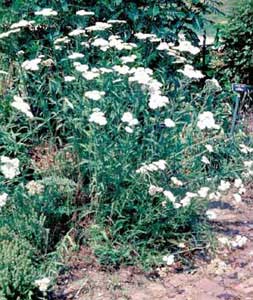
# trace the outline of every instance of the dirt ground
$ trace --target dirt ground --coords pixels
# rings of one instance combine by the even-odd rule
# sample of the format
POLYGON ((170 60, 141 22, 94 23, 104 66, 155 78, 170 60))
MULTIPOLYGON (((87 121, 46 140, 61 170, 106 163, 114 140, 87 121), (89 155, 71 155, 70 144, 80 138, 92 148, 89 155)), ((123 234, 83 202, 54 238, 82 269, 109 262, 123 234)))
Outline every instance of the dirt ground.
POLYGON ((253 199, 252 186, 247 194, 244 195, 242 202, 237 203, 233 200, 232 192, 228 195, 220 202, 214 202, 210 204, 218 216, 213 223, 215 233, 222 243, 220 242, 215 255, 207 262, 203 262, 199 263, 196 269, 189 270, 191 271, 178 273, 169 271, 160 272, 160 276, 152 276, 152 274, 145 274, 133 267, 124 268, 118 271, 112 272, 104 271, 96 267, 95 261, 87 250, 83 249, 71 259, 71 266, 68 272, 60 276, 58 284, 56 288, 54 299, 59 300, 165 300, 173 299, 176 300, 253 300, 253 199), (248 237, 245 245, 241 247, 234 247, 227 245, 224 241, 224 237, 234 240, 237 235, 248 237))

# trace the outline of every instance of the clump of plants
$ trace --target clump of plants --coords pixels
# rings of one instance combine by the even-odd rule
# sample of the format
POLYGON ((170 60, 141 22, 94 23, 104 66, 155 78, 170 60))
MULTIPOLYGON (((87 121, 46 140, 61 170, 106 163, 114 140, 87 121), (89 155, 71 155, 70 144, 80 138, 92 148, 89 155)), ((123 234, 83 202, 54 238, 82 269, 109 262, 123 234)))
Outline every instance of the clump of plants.
MULTIPOLYGON (((12 80, 0 103, 0 123, 2 131, 0 138, 0 195, 1 213, 0 226, 8 223, 8 228, 37 250, 33 256, 45 274, 36 279, 37 285, 44 294, 55 269, 49 257, 59 249, 59 245, 69 231, 83 237, 82 242, 91 247, 102 264, 117 266, 121 264, 137 264, 148 267, 164 264, 170 265, 179 257, 179 253, 207 245, 207 217, 213 218, 206 205, 210 199, 217 199, 232 185, 228 180, 236 177, 235 166, 241 167, 240 151, 248 156, 251 151, 250 146, 232 144, 228 136, 231 107, 224 100, 226 96, 216 79, 208 79, 193 63, 195 56, 200 53, 201 49, 188 41, 182 30, 176 43, 167 42, 153 32, 129 32, 126 20, 96 20, 96 11, 81 7, 70 17, 70 23, 62 28, 61 21, 67 22, 70 13, 49 8, 37 9, 18 21, 12 24, 0 35, 0 44, 3 51, 3 77, 11 70, 12 80)), ((25 294, 34 289, 34 278, 30 278, 30 286, 23 287, 25 294)))

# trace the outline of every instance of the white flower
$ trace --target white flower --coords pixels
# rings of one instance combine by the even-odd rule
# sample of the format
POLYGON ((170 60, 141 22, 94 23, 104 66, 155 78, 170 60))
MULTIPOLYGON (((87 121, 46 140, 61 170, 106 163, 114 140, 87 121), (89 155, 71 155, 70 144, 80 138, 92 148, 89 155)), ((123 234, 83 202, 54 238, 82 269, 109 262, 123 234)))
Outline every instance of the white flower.
POLYGON ((19 163, 20 163, 18 159, 16 158, 12 159, 8 157, 5 156, 1 156, 0 159, 0 165, 1 163, 0 169, 3 174, 5 178, 10 179, 12 179, 16 176, 20 174, 19 167, 19 163))
POLYGON ((133 128, 132 128, 128 126, 126 126, 125 129, 126 132, 131 134, 132 133, 134 132, 133 128))
POLYGON ((21 66, 26 70, 36 71, 39 70, 39 65, 41 62, 41 58, 35 58, 37 59, 28 60, 24 61, 21 66))
POLYGON ((45 278, 37 280, 35 280, 35 285, 38 286, 38 287, 41 292, 45 292, 47 291, 50 284, 50 279, 47 277, 45 277, 45 278))
POLYGON ((22 98, 18 96, 14 96, 14 100, 11 104, 11 106, 15 108, 25 114, 27 117, 32 119, 34 117, 32 113, 31 114, 31 109, 28 103, 25 102, 22 98))
POLYGON ((83 58, 84 56, 84 54, 75 52, 68 56, 69 59, 74 59, 83 58))
POLYGON ((206 79, 205 83, 205 87, 204 88, 208 89, 210 91, 218 92, 222 91, 222 89, 218 81, 214 78, 212 79, 206 79))
POLYGON ((35 23, 35 21, 31 21, 21 20, 19 22, 15 23, 10 26, 11 29, 14 29, 22 27, 27 27, 35 23))
POLYGON ((89 99, 96 101, 100 100, 105 94, 106 93, 102 91, 101 93, 101 91, 93 90, 94 91, 89 91, 85 92, 84 96, 85 94, 85 98, 86 97, 89 99))
POLYGON ((149 195, 153 196, 158 193, 162 193, 163 192, 163 188, 153 185, 150 185, 148 193, 149 193, 149 195))
POLYGON ((201 198, 206 198, 210 189, 208 188, 210 187, 203 187, 199 189, 198 194, 201 198))
POLYGON ((107 23, 112 24, 125 24, 128 23, 124 20, 108 20, 107 23))
POLYGON ((168 190, 164 190, 166 191, 163 191, 163 195, 167 198, 173 203, 176 202, 176 198, 172 192, 168 190))
POLYGON ((182 69, 178 70, 178 72, 183 73, 186 77, 196 79, 200 79, 206 76, 202 74, 201 71, 197 70, 195 70, 193 66, 187 64, 185 65, 183 71, 182 69))
POLYGON ((174 185, 179 186, 183 186, 183 182, 175 177, 171 177, 171 181, 174 185))
POLYGON ((65 36, 61 38, 56 38, 58 39, 54 40, 54 43, 55 45, 61 43, 65 43, 66 44, 70 42, 70 39, 66 36, 65 36))
POLYGON ((241 178, 237 178, 236 180, 235 178, 234 185, 236 188, 241 188, 239 187, 243 186, 243 183, 241 178))
POLYGON ((188 52, 194 55, 198 54, 200 52, 200 48, 198 47, 194 47, 189 41, 185 41, 184 39, 184 41, 180 40, 179 42, 179 46, 173 48, 181 52, 188 52))
POLYGON ((72 36, 77 36, 82 34, 83 36, 85 34, 85 30, 80 28, 79 28, 77 29, 76 29, 72 31, 67 35, 72 36))
POLYGON ((83 16, 91 16, 95 15, 95 13, 91 11, 80 10, 76 12, 76 15, 83 16))
POLYGON ((169 50, 170 50, 169 44, 165 42, 161 42, 163 43, 160 43, 156 49, 160 51, 169 50))
POLYGON ((106 51, 109 47, 109 42, 106 40, 102 38, 98 38, 94 40, 91 44, 95 47, 100 47, 102 51, 106 51))
POLYGON ((139 33, 135 33, 134 35, 137 39, 142 40, 144 40, 150 38, 156 38, 156 35, 152 34, 137 32, 139 33))
POLYGON ((216 215, 215 211, 210 209, 211 210, 207 210, 206 213, 206 215, 209 220, 215 220, 217 217, 217 213, 216 215))
POLYGON ((175 256, 173 255, 168 255, 163 257, 163 261, 168 265, 170 265, 174 264, 175 260, 175 256))
POLYGON ((220 237, 218 237, 218 242, 219 240, 220 244, 228 246, 230 246, 230 239, 224 236, 220 237))
POLYGON ((71 82, 75 80, 76 78, 73 76, 65 76, 64 79, 65 82, 71 82))
POLYGON ((166 165, 167 165, 166 161, 162 160, 161 160, 154 162, 150 164, 144 164, 143 166, 136 170, 136 173, 145 174, 146 174, 150 171, 151 172, 160 170, 164 170, 166 169, 166 165))
POLYGON ((216 192, 210 193, 209 196, 209 200, 214 200, 219 201, 221 197, 221 193, 217 191, 216 192))
POLYGON ((214 151, 213 148, 213 146, 209 144, 206 144, 205 147, 208 151, 209 153, 210 151, 210 153, 214 151))
POLYGON ((6 193, 2 193, 4 194, 0 194, 0 211, 1 209, 6 203, 8 198, 8 194, 6 193))
POLYGON ((87 31, 103 31, 112 27, 112 25, 107 23, 101 22, 96 22, 95 25, 87 27, 86 28, 87 31))
POLYGON ((121 120, 123 122, 128 123, 129 126, 133 126, 138 125, 139 121, 135 118, 133 116, 131 112, 125 112, 122 117, 121 120))
POLYGON ((89 120, 89 122, 92 122, 97 124, 103 126, 107 124, 107 121, 104 113, 100 111, 95 111, 90 115, 89 120))
POLYGON ((180 200, 180 205, 183 207, 189 206, 191 202, 191 199, 193 198, 186 196, 184 198, 180 200))
POLYGON ((244 165, 245 167, 250 169, 250 167, 251 169, 253 165, 253 161, 244 161, 244 165))
POLYGON ((220 127, 219 125, 215 124, 215 122, 214 118, 213 113, 209 111, 205 111, 198 116, 198 120, 197 125, 201 130, 208 129, 219 129, 220 127))
POLYGON ((44 190, 44 186, 38 182, 37 182, 33 180, 32 180, 26 184, 26 188, 27 188, 29 196, 30 195, 41 194, 44 190))
POLYGON ((16 29, 10 30, 6 32, 0 34, 0 39, 4 38, 9 36, 10 34, 15 33, 20 31, 20 28, 16 29))
POLYGON ((157 166, 160 170, 165 170, 167 165, 166 161, 164 160, 160 160, 152 163, 157 166))
POLYGON ((201 161, 202 162, 205 164, 208 164, 206 165, 210 164, 210 163, 209 159, 205 156, 202 156, 201 161))
POLYGON ((100 76, 100 73, 99 72, 91 71, 86 71, 82 73, 82 76, 87 80, 92 80, 100 76))
POLYGON ((240 195, 245 194, 246 193, 246 189, 243 185, 242 188, 241 186, 238 192, 240 195))
POLYGON ((176 126, 175 122, 169 118, 166 118, 164 121, 165 126, 168 128, 172 128, 176 126))
POLYGON ((230 182, 222 180, 221 180, 220 184, 218 188, 218 190, 223 191, 223 192, 228 190, 229 189, 231 184, 230 183, 230 182))
POLYGON ((247 237, 239 235, 237 235, 234 241, 231 242, 231 246, 234 248, 240 248, 244 247, 248 240, 247 237))
POLYGON ((234 195, 233 193, 233 196, 236 202, 238 203, 242 202, 242 198, 240 194, 239 193, 235 193, 234 195))
POLYGON ((56 16, 58 13, 52 9, 50 8, 45 8, 39 11, 37 11, 36 10, 35 15, 50 16, 56 16))
POLYGON ((114 65, 112 69, 120 74, 125 75, 129 73, 130 69, 127 65, 119 66, 121 65, 114 65))
POLYGON ((240 144, 239 147, 240 147, 240 151, 245 154, 252 153, 253 152, 253 148, 251 148, 243 144, 240 144))
POLYGON ((75 70, 79 72, 84 72, 88 71, 89 67, 88 65, 79 63, 80 62, 74 62, 75 70))
POLYGON ((123 64, 130 63, 134 62, 137 58, 137 56, 136 55, 132 55, 130 56, 124 56, 120 58, 123 64))
POLYGON ((160 95, 161 94, 152 94, 149 100, 149 106, 151 109, 155 109, 160 108, 166 106, 169 102, 169 101, 168 97, 160 95))

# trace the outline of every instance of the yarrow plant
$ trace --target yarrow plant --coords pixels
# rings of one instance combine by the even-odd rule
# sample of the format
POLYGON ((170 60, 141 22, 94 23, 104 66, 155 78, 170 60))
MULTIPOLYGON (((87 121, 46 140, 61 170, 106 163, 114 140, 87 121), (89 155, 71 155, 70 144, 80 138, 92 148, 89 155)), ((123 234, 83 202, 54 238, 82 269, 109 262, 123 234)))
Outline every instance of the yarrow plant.
MULTIPOLYGON (((3 128, 0 151, 0 178, 4 183, 0 190, 3 220, 12 216, 17 218, 11 228, 25 239, 32 240, 41 255, 55 250, 63 237, 72 226, 76 226, 77 236, 83 236, 102 264, 117 266, 122 263, 133 264, 137 262, 145 266, 160 265, 171 265, 176 261, 182 240, 193 246, 205 246, 206 236, 201 235, 208 219, 215 219, 214 213, 206 210, 206 204, 209 200, 218 198, 230 188, 229 174, 236 174, 230 169, 235 152, 223 153, 229 147, 226 143, 227 128, 224 120, 229 117, 229 112, 222 110, 223 102, 218 103, 216 107, 212 105, 219 96, 218 83, 214 83, 217 88, 216 92, 209 94, 206 88, 200 89, 205 76, 193 66, 194 56, 199 54, 199 49, 181 36, 178 44, 164 41, 155 32, 132 32, 127 29, 128 23, 120 18, 101 22, 88 7, 79 8, 71 15, 77 22, 62 27, 63 12, 50 7, 34 11, 34 20, 27 17, 27 22, 14 22, 20 26, 18 31, 9 33, 10 28, 6 31, 2 43, 5 47, 15 42, 19 55, 6 55, 14 68, 12 88, 5 91, 3 100, 0 104, 0 123, 3 128), (28 31, 30 35, 27 50, 22 45, 28 31), (34 27, 45 24, 43 35, 34 27), (159 56, 171 67, 162 66, 159 56), (54 21, 55 29, 47 25, 54 21), (24 26, 32 21, 32 27, 24 26), (29 223, 25 223, 27 215, 29 223)), ((51 278, 46 271, 34 280, 31 288, 46 294, 51 278)), ((248 175, 253 174, 252 163, 244 161, 248 175)), ((251 148, 240 147, 243 155, 249 155, 251 148)), ((238 192, 245 187, 237 180, 238 192)))

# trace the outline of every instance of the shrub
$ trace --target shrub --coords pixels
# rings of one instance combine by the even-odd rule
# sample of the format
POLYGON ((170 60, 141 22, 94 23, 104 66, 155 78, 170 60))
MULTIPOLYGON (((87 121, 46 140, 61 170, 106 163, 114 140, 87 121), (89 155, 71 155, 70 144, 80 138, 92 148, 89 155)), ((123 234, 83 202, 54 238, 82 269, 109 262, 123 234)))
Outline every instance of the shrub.
POLYGON ((252 52, 253 46, 253 0, 243 0, 240 4, 230 17, 228 19, 228 23, 224 27, 221 34, 222 41, 221 39, 222 54, 221 59, 223 64, 220 70, 224 77, 224 73, 230 81, 244 83, 249 84, 253 84, 253 56, 252 52))

